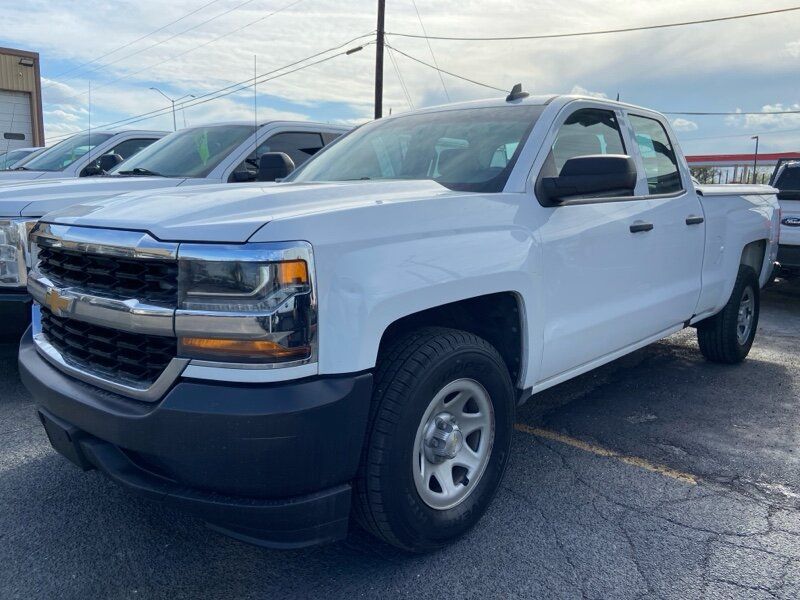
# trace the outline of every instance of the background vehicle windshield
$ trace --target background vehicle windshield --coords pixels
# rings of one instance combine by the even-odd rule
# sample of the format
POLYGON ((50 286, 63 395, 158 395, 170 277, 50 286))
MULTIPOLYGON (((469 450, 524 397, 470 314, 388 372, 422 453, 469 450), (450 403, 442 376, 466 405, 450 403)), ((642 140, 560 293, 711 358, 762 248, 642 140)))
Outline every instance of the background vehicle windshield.
POLYGON ((92 149, 111 138, 114 134, 102 133, 87 133, 73 136, 55 145, 24 165, 27 170, 46 171, 61 171, 69 166, 92 149))
POLYGON ((119 165, 111 171, 111 175, 142 174, 150 173, 167 177, 186 177, 205 178, 238 146, 254 133, 253 127, 245 125, 216 126, 200 127, 183 130, 161 139, 119 165))
POLYGON ((507 106, 509 107, 464 109, 410 115, 372 122, 342 139, 294 174, 289 180, 299 182, 339 181, 371 179, 433 180, 452 190, 484 192, 498 192, 502 190, 528 133, 543 110, 543 106, 507 106))
POLYGON ((30 154, 30 151, 26 150, 12 150, 4 154, 0 155, 0 170, 6 170, 30 154))

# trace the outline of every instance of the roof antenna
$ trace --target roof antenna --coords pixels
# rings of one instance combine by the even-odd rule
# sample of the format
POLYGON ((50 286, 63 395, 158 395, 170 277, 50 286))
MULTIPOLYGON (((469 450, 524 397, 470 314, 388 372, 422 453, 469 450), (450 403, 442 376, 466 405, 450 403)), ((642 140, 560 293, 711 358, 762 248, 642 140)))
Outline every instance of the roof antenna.
POLYGON ((523 99, 529 96, 530 94, 522 90, 522 84, 517 82, 513 87, 510 93, 506 98, 506 102, 511 102, 517 100, 523 99))
POLYGON ((616 101, 620 102, 620 93, 618 92, 616 96, 616 101))

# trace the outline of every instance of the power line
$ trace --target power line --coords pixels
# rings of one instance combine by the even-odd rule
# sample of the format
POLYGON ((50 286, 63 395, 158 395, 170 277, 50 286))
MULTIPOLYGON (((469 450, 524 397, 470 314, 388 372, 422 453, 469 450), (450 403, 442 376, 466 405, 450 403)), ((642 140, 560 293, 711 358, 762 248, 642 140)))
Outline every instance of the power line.
POLYGON ((509 90, 498 87, 471 79, 466 77, 437 67, 431 64, 421 60, 402 51, 387 43, 386 46, 409 59, 432 69, 451 76, 474 84, 480 86, 497 91, 508 93, 509 90))
MULTIPOLYGON (((304 65, 308 61, 328 53, 342 48, 366 37, 375 35, 371 32, 356 37, 338 45, 315 53, 288 64, 261 74, 255 77, 226 86, 199 96, 191 101, 183 103, 182 108, 189 108, 236 93, 253 85, 281 77, 343 55, 347 54, 347 51, 335 54, 318 61, 304 65), (284 73, 280 72, 299 65, 303 65, 284 73), (279 72, 280 75, 269 77, 279 72)), ((111 129, 168 114, 172 107, 165 107, 116 121, 93 127, 95 130, 99 127, 111 129)), ((80 133, 84 133, 86 129, 55 137, 50 139, 62 139, 80 133)), ((362 46, 372 45, 375 41, 369 41, 362 46)))
POLYGON ((727 134, 715 136, 708 136, 688 138, 681 138, 681 143, 685 142, 709 140, 746 137, 750 138, 755 135, 764 136, 775 134, 788 133, 800 131, 800 128, 791 128, 789 129, 775 130, 769 131, 755 132, 736 134, 727 134))
POLYGON ((603 30, 522 36, 479 37, 431 36, 407 33, 387 32, 388 35, 411 38, 434 40, 459 41, 503 41, 548 39, 602 35, 661 29, 744 19, 749 18, 790 12, 800 10, 800 6, 729 16, 662 24, 603 30))
POLYGON ((305 1, 306 0, 294 0, 294 1, 237 28, 220 35, 207 41, 189 48, 184 51, 152 64, 136 71, 131 72, 107 82, 103 83, 99 88, 107 87, 115 83, 126 79, 143 72, 151 70, 167 62, 174 60, 218 41, 239 32, 267 19, 275 15, 285 11, 305 1))
POLYGON ((414 105, 407 87, 401 73, 392 49, 389 46, 389 56, 399 80, 402 89, 409 107, 414 111, 414 105))
MULTIPOLYGON (((239 9, 256 0, 246 0, 204 21, 203 21, 143 48, 109 62, 98 65, 93 68, 88 70, 85 74, 91 73, 112 65, 137 55, 174 39, 182 35, 198 28, 239 9)), ((74 75, 63 80, 62 83, 74 79, 78 75, 74 75)))
POLYGON ((783 110, 781 111, 771 111, 749 112, 686 112, 664 111, 660 111, 664 114, 669 115, 700 116, 750 116, 773 115, 800 114, 800 110, 783 110))
POLYGON ((191 47, 181 52, 137 70, 126 74, 106 82, 99 86, 94 89, 102 89, 146 71, 150 71, 159 66, 214 43, 224 38, 239 32, 282 12, 283 12, 306 0, 294 0, 294 1, 235 29, 222 34, 205 42, 191 47))
POLYGON ((54 84, 56 80, 65 75, 80 69, 96 62, 121 50, 131 46, 153 35, 162 31, 175 24, 220 1, 221 0, 212 0, 192 11, 152 31, 129 42, 113 49, 91 60, 75 66, 51 78, 54 82, 43 87, 47 88, 54 84))
MULTIPOLYGON (((418 8, 415 0, 411 0, 419 21, 423 33, 426 37, 426 42, 434 64, 437 70, 440 69, 436 58, 429 38, 427 38, 427 32, 424 25, 418 8)), ((443 75, 440 70, 438 73, 444 92, 448 102, 451 101, 449 94, 444 81, 443 75)))

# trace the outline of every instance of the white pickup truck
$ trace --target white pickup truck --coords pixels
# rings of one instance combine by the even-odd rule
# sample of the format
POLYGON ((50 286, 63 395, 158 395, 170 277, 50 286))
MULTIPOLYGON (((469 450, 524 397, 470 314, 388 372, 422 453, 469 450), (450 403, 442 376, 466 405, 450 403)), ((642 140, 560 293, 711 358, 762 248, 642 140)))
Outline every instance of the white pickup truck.
POLYGON ((795 277, 800 275, 800 161, 792 161, 780 165, 773 178, 772 184, 778 191, 778 197, 782 211, 780 242, 778 256, 778 261, 781 266, 781 275, 788 277, 795 277))
POLYGON ((37 180, 0 185, 0 341, 18 341, 29 322, 30 298, 26 291, 27 233, 41 216, 48 212, 68 207, 75 203, 107 199, 127 193, 150 190, 213 184, 270 181, 303 163, 326 145, 347 131, 349 127, 311 122, 269 121, 260 124, 257 130, 252 123, 236 122, 211 124, 183 129, 159 140, 112 169, 105 176, 76 179, 37 180), (284 172, 275 172, 268 160, 277 158, 287 167, 284 172))
POLYGON ((0 185, 22 181, 76 178, 100 175, 104 169, 133 156, 168 133, 163 131, 123 130, 121 131, 94 131, 74 135, 42 151, 34 157, 16 168, 0 171, 0 185))
POLYGON ((83 469, 98 469, 132 491, 199 516, 216 529, 243 540, 276 547, 296 547, 345 537, 350 516, 381 539, 410 551, 429 551, 463 535, 489 507, 508 462, 516 406, 536 393, 678 331, 696 326, 701 351, 709 360, 733 364, 746 358, 757 329, 760 289, 771 275, 777 250, 778 212, 774 189, 764 186, 695 188, 666 118, 652 110, 583 97, 531 97, 515 91, 506 99, 432 108, 371 122, 335 142, 280 184, 151 193, 135 199, 82 204, 46 217, 32 233, 34 322, 20 344, 20 369, 53 446, 83 469))

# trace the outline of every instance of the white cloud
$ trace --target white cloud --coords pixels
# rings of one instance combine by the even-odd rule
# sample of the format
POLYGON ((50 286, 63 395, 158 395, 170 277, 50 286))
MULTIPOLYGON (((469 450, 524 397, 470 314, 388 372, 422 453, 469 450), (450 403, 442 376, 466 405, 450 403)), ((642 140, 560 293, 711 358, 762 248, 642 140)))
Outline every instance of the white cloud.
MULTIPOLYGON (((775 130, 793 127, 800 127, 800 112, 790 113, 786 113, 783 111, 800 111, 800 103, 787 104, 779 103, 775 103, 762 106, 760 114, 742 114, 739 116, 730 116, 726 118, 726 123, 730 126, 753 129, 764 130, 775 130)), ((737 107, 736 112, 738 113, 747 112, 737 107)))
POLYGON ((689 132, 698 130, 698 124, 695 122, 687 119, 681 118, 674 118, 671 122, 673 129, 678 132, 689 132))
POLYGON ((603 99, 607 99, 608 95, 602 92, 591 91, 579 85, 574 85, 569 93, 575 95, 579 95, 586 96, 603 99))
POLYGON ((800 58, 800 40, 787 43, 784 48, 784 52, 785 54, 795 58, 800 58))

